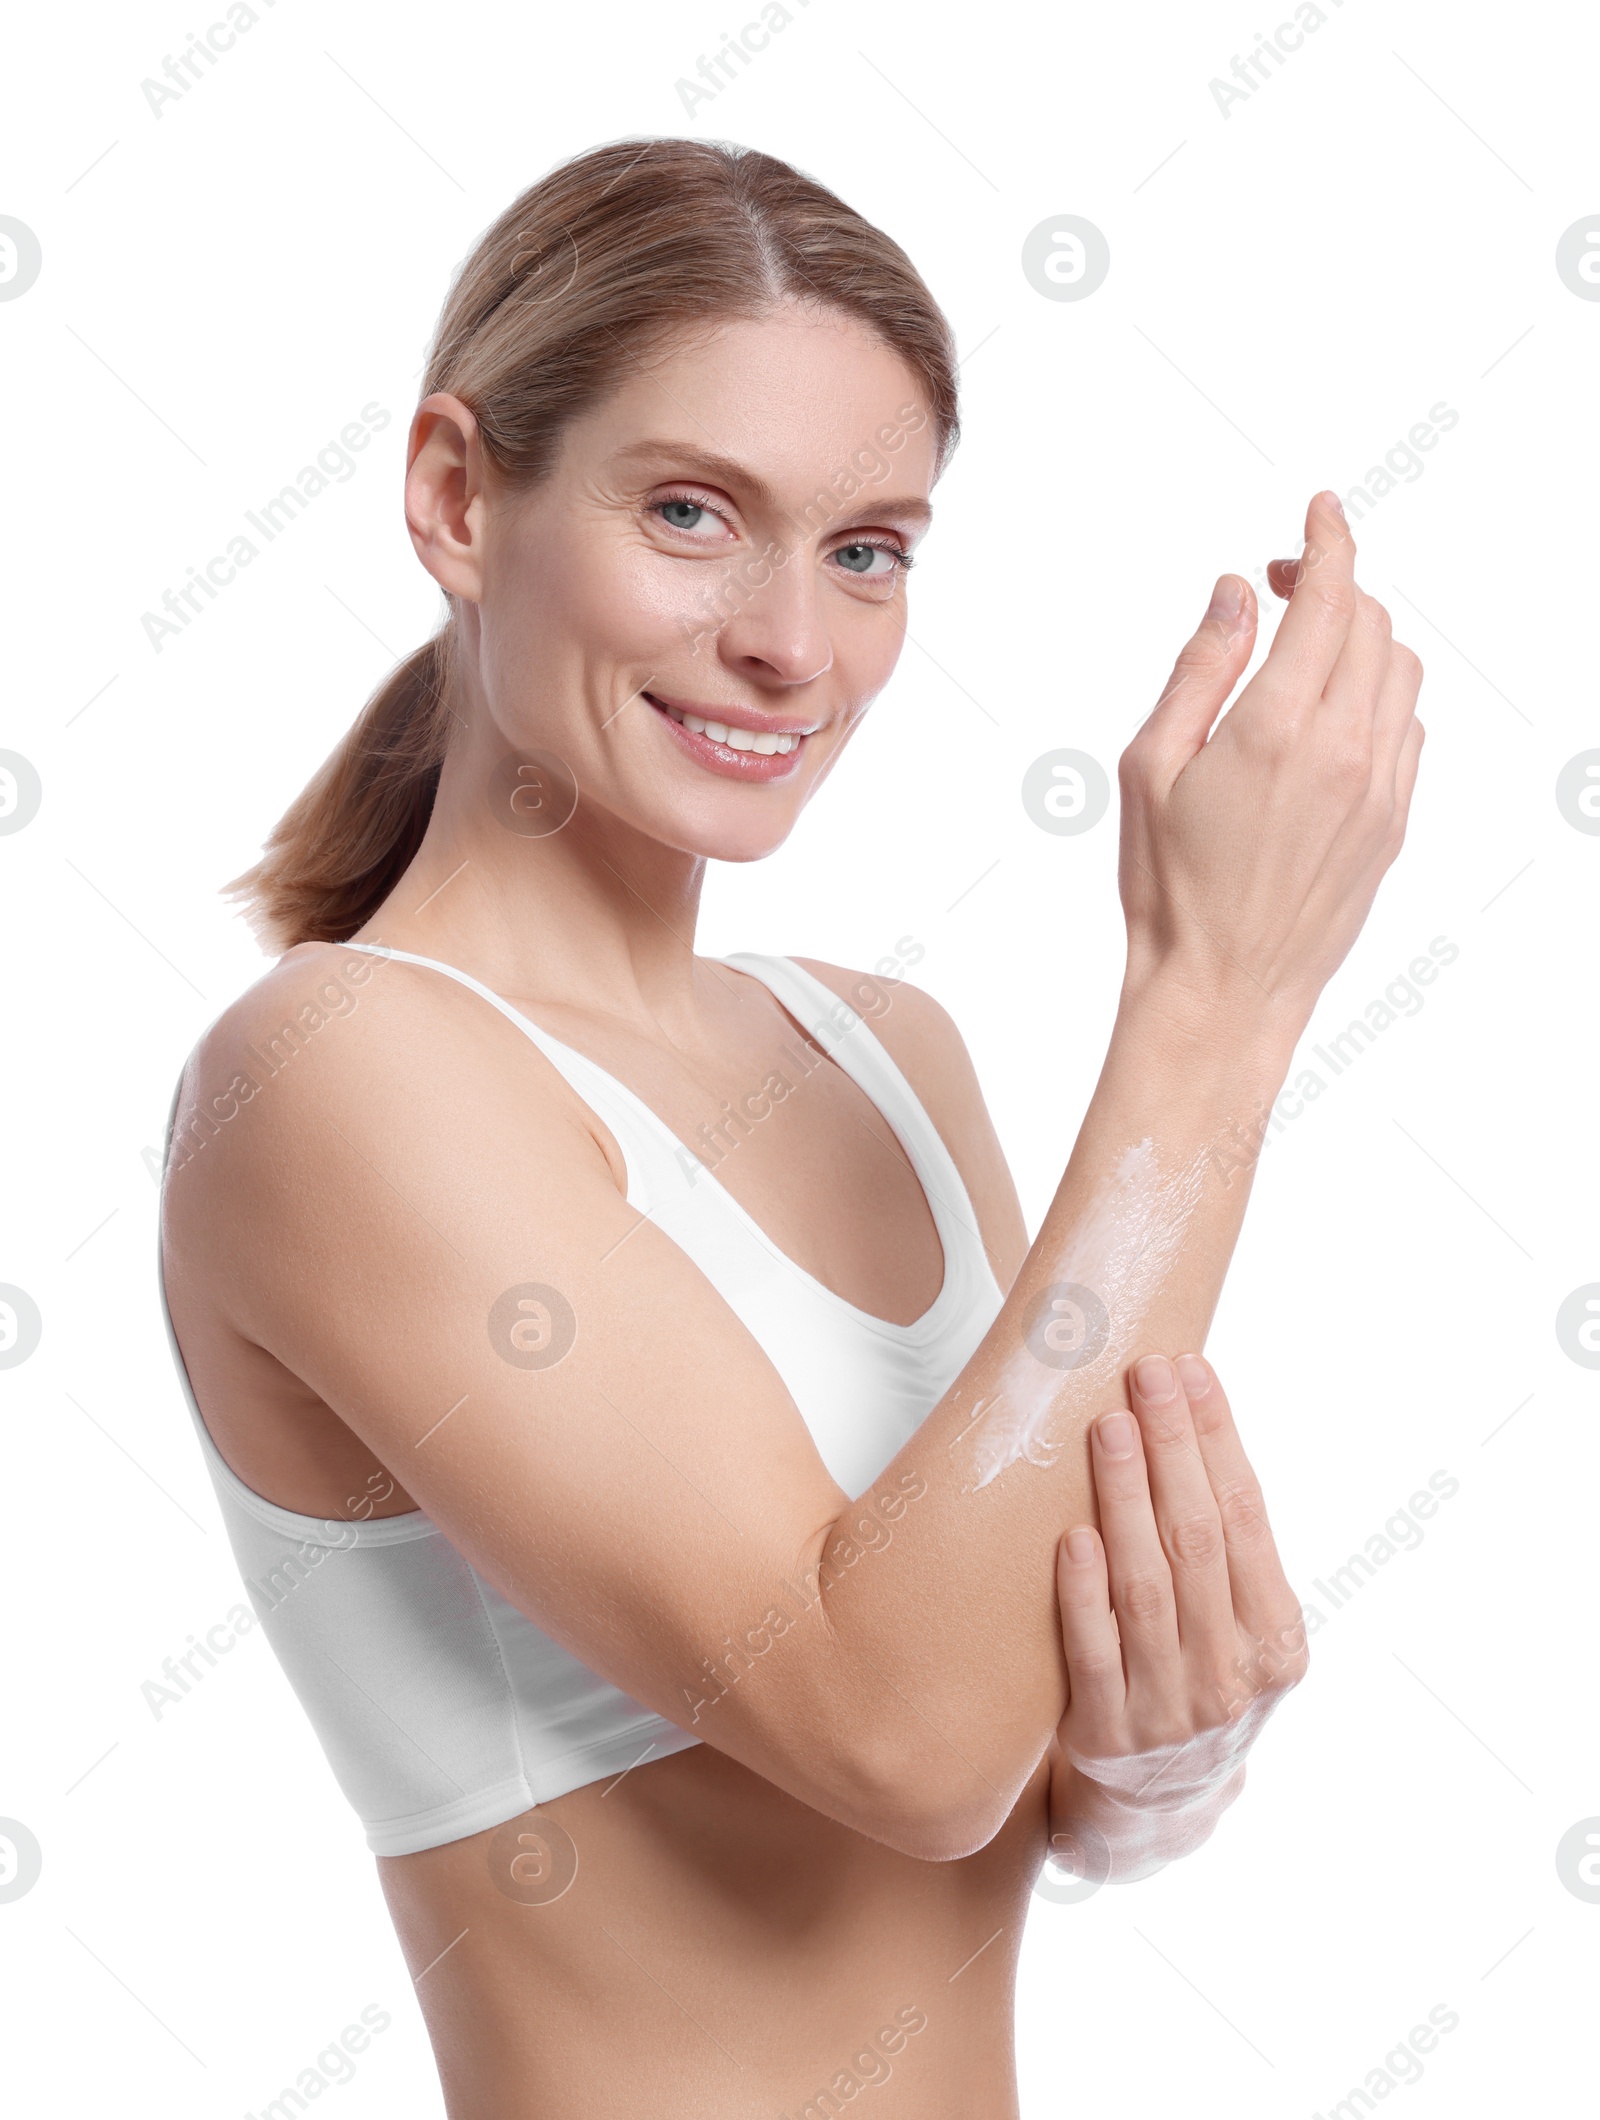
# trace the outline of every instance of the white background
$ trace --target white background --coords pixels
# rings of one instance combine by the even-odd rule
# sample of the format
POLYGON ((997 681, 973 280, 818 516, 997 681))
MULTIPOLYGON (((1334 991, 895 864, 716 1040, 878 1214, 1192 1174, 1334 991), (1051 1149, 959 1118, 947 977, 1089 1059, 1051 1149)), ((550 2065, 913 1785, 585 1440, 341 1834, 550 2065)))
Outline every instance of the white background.
POLYGON ((785 951, 866 966, 908 934, 927 949, 915 973, 962 1025, 1036 1229, 1096 1075, 1121 967, 1113 813, 1081 838, 1040 832, 1018 799, 1026 767, 1063 745, 1113 765, 1222 572, 1295 551, 1307 496, 1352 487, 1440 401, 1460 420, 1358 525, 1359 572, 1424 659, 1427 744, 1408 846, 1307 1039, 1325 1042, 1440 935, 1460 951, 1425 996, 1271 1142, 1211 1347, 1236 1400, 1297 1588, 1323 1611, 1311 1676, 1264 1735, 1244 1798, 1204 1851, 1153 1881, 1031 1911, 1017 2006, 1025 2110, 1244 2118, 1325 2113, 1440 2003, 1460 2017, 1400 2101, 1419 2116, 1572 2110, 1590 2041, 1600 1911, 1561 1884, 1557 1840, 1600 1809, 1593 1671, 1597 1376, 1557 1345, 1557 1306, 1600 1274, 1592 1142, 1595 838, 1557 811, 1557 771, 1600 738, 1591 644, 1599 311, 1556 276, 1557 237, 1600 207, 1592 101, 1600 38, 1586 11, 1346 0, 1267 83, 1223 114, 1208 87, 1279 15, 1240 4, 904 11, 811 0, 741 77, 687 115, 675 87, 754 7, 279 4, 158 118, 140 88, 215 8, 101 3, 14 22, 0 206, 39 235, 44 271, 0 316, 6 382, 8 697, 1 735, 43 778, 38 818, 1 842, 9 1011, 2 1281, 28 1290, 45 1319, 39 1351, 0 1376, 7 1716, 0 1807, 38 1836, 42 1879, 0 1912, 0 1969, 20 2111, 208 2117, 257 2110, 370 2002, 394 2016, 333 2102, 342 2115, 439 2116, 423 2028, 358 1829, 259 1633, 156 1721, 139 1688, 238 1601, 238 1583, 155 1309, 153 1147, 194 1037, 264 965, 217 888, 240 870, 390 663, 433 629, 437 600, 404 539, 399 494, 406 416, 447 277, 491 218, 556 160, 606 138, 686 132, 761 146, 812 171, 903 242, 951 317, 965 356, 965 428, 912 589, 912 645, 843 768, 776 858, 712 877, 700 946, 785 951), (157 655, 139 622, 372 400, 394 419, 337 485, 157 655), (1028 232, 1067 211, 1106 232, 1112 271, 1089 300, 1042 300, 1018 262, 1028 232), (1460 1490, 1341 1610, 1314 1589, 1438 1471, 1460 1490))

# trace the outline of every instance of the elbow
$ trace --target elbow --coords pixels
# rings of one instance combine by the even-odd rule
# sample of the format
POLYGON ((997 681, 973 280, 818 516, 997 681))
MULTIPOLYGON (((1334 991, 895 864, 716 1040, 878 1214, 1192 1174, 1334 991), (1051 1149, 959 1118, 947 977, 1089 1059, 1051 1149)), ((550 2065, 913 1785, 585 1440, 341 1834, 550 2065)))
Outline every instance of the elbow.
POLYGON ((893 1837, 886 1843, 915 1860, 938 1863, 958 1861, 977 1854, 995 1838, 1009 1813, 996 1816, 992 1808, 951 1807, 910 1818, 896 1818, 892 1823, 893 1837))
POLYGON ((1006 1793, 968 1762, 933 1741, 908 1754, 904 1747, 885 1747, 855 1762, 849 1814, 843 1821, 898 1853, 925 1862, 954 1862, 976 1854, 993 1840, 1011 1814, 1019 1792, 1006 1793))

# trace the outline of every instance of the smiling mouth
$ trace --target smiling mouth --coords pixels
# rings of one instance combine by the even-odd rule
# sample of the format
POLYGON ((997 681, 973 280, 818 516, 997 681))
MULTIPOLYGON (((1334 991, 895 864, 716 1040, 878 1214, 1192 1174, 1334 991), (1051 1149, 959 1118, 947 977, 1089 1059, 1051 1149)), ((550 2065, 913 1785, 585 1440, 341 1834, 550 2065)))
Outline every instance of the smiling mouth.
POLYGON ((655 708, 693 735, 699 735, 734 752, 785 756, 796 750, 810 731, 780 731, 769 728, 748 728, 675 706, 646 691, 642 696, 655 708))

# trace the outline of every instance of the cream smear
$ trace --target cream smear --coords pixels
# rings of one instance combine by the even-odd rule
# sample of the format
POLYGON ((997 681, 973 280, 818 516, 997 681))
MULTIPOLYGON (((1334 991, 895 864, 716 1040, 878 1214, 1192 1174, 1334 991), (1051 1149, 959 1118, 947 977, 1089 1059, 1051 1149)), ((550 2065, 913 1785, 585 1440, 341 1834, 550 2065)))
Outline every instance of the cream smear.
POLYGON ((977 1408, 966 1432, 974 1435, 974 1487, 982 1489, 1020 1459, 1041 1467, 1052 1463, 1064 1440, 1051 1434, 1060 1413, 1066 1374, 1076 1371, 1085 1383, 1099 1383, 1127 1360, 1133 1336, 1179 1256, 1201 1193, 1210 1152, 1202 1151, 1172 1170, 1164 1170, 1149 1138, 1129 1147, 1100 1186, 1070 1243, 1055 1280, 1039 1292, 1028 1315, 1025 1341, 1006 1361, 998 1392, 977 1408))

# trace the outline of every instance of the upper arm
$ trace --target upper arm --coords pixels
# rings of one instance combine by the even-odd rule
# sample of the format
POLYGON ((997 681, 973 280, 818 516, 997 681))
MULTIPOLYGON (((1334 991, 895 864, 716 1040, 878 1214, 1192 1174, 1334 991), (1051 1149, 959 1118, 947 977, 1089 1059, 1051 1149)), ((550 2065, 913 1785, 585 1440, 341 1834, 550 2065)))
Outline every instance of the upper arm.
MULTIPOLYGON (((772 1613, 781 1586, 804 1578, 849 1508, 768 1356, 715 1288, 671 1239, 628 1204, 578 1101, 531 1041, 470 992, 409 967, 395 967, 251 1093, 198 1153, 170 1168, 162 1213, 169 1283, 278 1361, 354 1431, 481 1574, 564 1647, 623 1690, 832 1816, 885 1839, 884 1805, 907 1760, 874 1755, 873 1708, 831 1669, 820 1603, 797 1622, 758 1683, 733 1686, 697 1724, 705 1663, 772 1613), (576 1331, 561 1358, 527 1367, 513 1357, 504 1311, 529 1284, 558 1292, 576 1331)), ((252 1077, 283 1004, 272 973, 207 1035, 188 1072, 176 1135, 233 1080, 252 1077)))
POLYGON ((1030 1247, 1019 1197, 964 1040, 952 1017, 930 994, 907 981, 871 977, 813 959, 794 960, 862 1015, 917 1094, 956 1165, 971 1199, 990 1266, 1003 1293, 1010 1290, 1030 1247))

